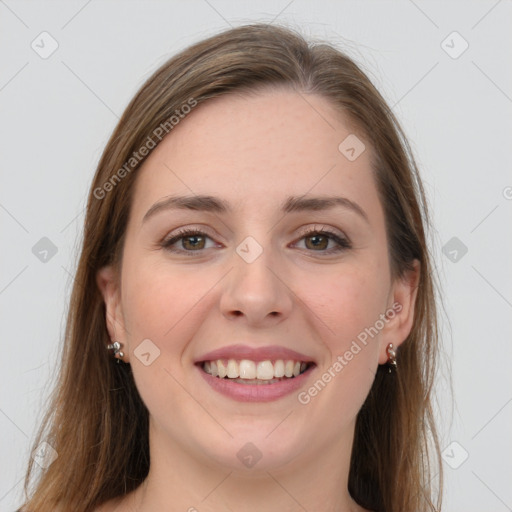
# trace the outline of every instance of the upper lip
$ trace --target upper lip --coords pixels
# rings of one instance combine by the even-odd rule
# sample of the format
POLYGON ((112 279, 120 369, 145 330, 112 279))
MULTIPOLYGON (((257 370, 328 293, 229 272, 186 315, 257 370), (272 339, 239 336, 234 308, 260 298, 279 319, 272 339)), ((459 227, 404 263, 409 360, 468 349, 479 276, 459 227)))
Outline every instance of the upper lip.
POLYGON ((207 361, 214 361, 220 359, 231 359, 240 360, 245 359, 257 362, 267 360, 291 360, 305 362, 315 362, 311 357, 281 346, 276 345, 254 348, 244 345, 238 344, 220 348, 207 353, 195 359, 195 363, 207 361))

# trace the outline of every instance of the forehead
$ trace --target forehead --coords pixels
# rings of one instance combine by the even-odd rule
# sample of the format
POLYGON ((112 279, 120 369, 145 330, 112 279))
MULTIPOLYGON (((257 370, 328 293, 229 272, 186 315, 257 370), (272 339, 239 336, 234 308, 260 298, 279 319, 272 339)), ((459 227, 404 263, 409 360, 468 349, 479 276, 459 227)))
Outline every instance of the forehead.
POLYGON ((206 101, 187 115, 155 149, 138 172, 133 208, 140 216, 156 201, 170 194, 207 194, 221 197, 240 209, 255 207, 263 208, 275 199, 276 207, 286 197, 308 194, 317 195, 339 193, 365 206, 369 215, 381 213, 371 167, 371 149, 365 141, 366 149, 352 162, 339 148, 343 141, 362 141, 362 137, 354 134, 351 123, 324 98, 317 95, 300 93, 289 90, 273 90, 247 95, 228 95, 206 101))

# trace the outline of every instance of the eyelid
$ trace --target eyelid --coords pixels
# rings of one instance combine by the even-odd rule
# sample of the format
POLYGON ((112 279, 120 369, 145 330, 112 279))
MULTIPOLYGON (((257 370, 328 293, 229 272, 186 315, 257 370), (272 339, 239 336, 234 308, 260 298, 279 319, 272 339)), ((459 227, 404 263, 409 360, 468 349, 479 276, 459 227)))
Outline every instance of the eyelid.
POLYGON ((307 250, 308 253, 317 254, 325 257, 343 252, 353 248, 353 245, 349 237, 343 233, 343 232, 329 226, 323 225, 315 225, 304 229, 297 240, 293 243, 294 245, 311 235, 316 234, 323 235, 327 235, 331 240, 335 242, 336 246, 329 249, 321 251, 307 250))
POLYGON ((163 243, 181 235, 182 236, 186 236, 190 232, 197 232, 206 235, 211 239, 216 241, 216 239, 221 237, 216 234, 208 227, 204 225, 199 224, 197 225, 189 225, 178 228, 166 234, 160 243, 163 243))
MULTIPOLYGON (((302 235, 310 233, 310 232, 323 231, 345 238, 349 240, 348 236, 342 231, 324 224, 316 223, 312 225, 310 224, 304 225, 307 227, 299 227, 298 229, 302 235)), ((189 231, 201 231, 213 238, 218 236, 217 234, 213 234, 211 229, 207 226, 202 224, 193 224, 177 228, 174 230, 166 234, 163 240, 167 240, 181 233, 189 231)))
POLYGON ((352 245, 350 238, 345 234, 345 232, 327 225, 323 224, 314 224, 313 226, 307 227, 302 230, 299 237, 305 237, 312 233, 325 233, 333 236, 333 237, 341 239, 347 243, 347 244, 352 245))
POLYGON ((217 242, 217 237, 210 234, 209 230, 202 226, 203 227, 186 226, 178 229, 166 235, 158 244, 159 247, 172 253, 181 254, 194 255, 195 252, 198 255, 205 252, 207 249, 211 249, 212 247, 207 248, 195 251, 193 251, 182 249, 174 249, 171 247, 187 237, 199 236, 209 240, 217 247, 213 248, 222 248, 224 244, 217 242))
MULTIPOLYGON (((202 236, 211 240, 219 249, 219 243, 216 235, 211 235, 210 230, 207 226, 201 225, 189 225, 191 226, 180 227, 168 234, 160 241, 159 246, 171 252, 192 255, 199 255, 205 252, 207 248, 201 249, 196 251, 192 250, 178 249, 172 249, 170 248, 180 240, 189 236, 202 236)), ((314 225, 303 228, 297 238, 292 243, 292 247, 311 234, 327 235, 331 240, 335 242, 336 246, 327 250, 313 251, 315 250, 302 249, 308 252, 315 253, 326 256, 334 253, 338 253, 352 248, 352 243, 349 238, 341 231, 326 225, 314 224, 314 225)))
POLYGON ((325 224, 315 224, 311 225, 307 225, 305 228, 301 229, 301 237, 311 232, 325 232, 336 235, 340 237, 349 238, 342 231, 325 224))

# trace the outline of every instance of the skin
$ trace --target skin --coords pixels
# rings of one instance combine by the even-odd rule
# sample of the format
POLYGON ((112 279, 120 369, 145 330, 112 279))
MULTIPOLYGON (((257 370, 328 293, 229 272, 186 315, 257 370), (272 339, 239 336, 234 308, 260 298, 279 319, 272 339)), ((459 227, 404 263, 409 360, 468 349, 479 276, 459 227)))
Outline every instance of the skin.
MULTIPOLYGON (((101 506, 100 511, 198 510, 202 511, 234 510, 238 512, 273 511, 319 510, 343 512, 364 510, 353 501, 346 489, 356 416, 371 387, 378 365, 387 363, 386 344, 401 345, 412 328, 419 266, 401 280, 391 280, 384 215, 371 170, 370 146, 352 163, 337 148, 353 130, 324 97, 281 89, 263 91, 249 96, 230 95, 207 102, 194 109, 148 157, 137 179, 120 272, 106 266, 97 275, 107 308, 107 322, 111 338, 123 343, 124 361, 131 364, 139 392, 150 413, 150 442, 151 466, 148 478, 135 492, 101 506), (351 345, 357 335, 375 323, 396 301, 403 307, 307 405, 299 403, 296 392, 273 402, 237 402, 216 392, 205 383, 192 361, 211 350, 241 342, 255 347, 276 344, 310 355, 317 365, 303 388, 307 390, 351 345), (142 219, 153 204, 173 195, 212 195, 230 203, 233 212, 224 214, 186 210, 161 210, 143 223, 142 219), (337 195, 355 201, 366 213, 368 220, 341 206, 326 210, 282 213, 281 205, 290 195, 311 197, 337 195), (170 252, 159 244, 182 227, 201 228, 209 238, 191 255, 170 252), (336 243, 304 235, 306 230, 326 227, 351 240, 352 248, 325 255, 336 243), (249 264, 237 254, 236 247, 249 235, 264 249, 256 260, 249 264), (151 339, 161 354, 147 367, 133 353, 143 339, 151 339), (245 443, 252 442, 263 455, 256 465, 247 469, 236 456, 245 443)), ((174 248, 192 252, 190 238, 174 243, 174 248)))

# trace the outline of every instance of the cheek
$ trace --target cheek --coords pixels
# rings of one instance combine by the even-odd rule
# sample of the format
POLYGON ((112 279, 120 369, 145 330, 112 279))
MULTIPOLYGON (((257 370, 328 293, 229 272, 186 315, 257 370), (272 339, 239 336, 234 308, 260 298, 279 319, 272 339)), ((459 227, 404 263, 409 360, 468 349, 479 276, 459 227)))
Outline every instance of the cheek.
MULTIPOLYGON (((186 374, 182 365, 182 356, 190 340, 195 336, 207 309, 212 307, 208 294, 220 277, 212 275, 182 268, 177 272, 167 265, 139 260, 136 265, 126 265, 123 270, 124 275, 123 288, 123 308, 125 319, 127 341, 130 353, 130 361, 138 391, 156 422, 166 422, 166 418, 175 417, 178 410, 183 417, 195 418, 202 413, 198 407, 182 387, 185 381, 186 374), (137 355, 141 353, 142 341, 150 339, 156 349, 145 341, 145 352, 150 352, 150 364, 146 365, 137 355), (158 355, 153 359, 153 351, 158 355)), ((180 430, 176 425, 175 433, 180 430)), ((167 425, 171 430, 175 427, 167 425)))
POLYGON ((320 276, 302 283, 301 298, 307 298, 307 306, 314 312, 319 324, 323 324, 322 333, 322 341, 330 353, 330 358, 321 363, 314 385, 307 391, 320 409, 329 410, 333 420, 331 424, 334 429, 348 418, 354 418, 367 396, 373 382, 379 355, 379 332, 372 330, 385 310, 387 291, 387 281, 380 264, 346 267, 328 275, 320 276))
POLYGON ((125 323, 131 349, 134 350, 137 344, 144 339, 149 338, 161 349, 161 355, 172 360, 180 353, 200 323, 199 318, 206 303, 209 291, 213 289, 218 277, 207 272, 199 272, 183 267, 177 271, 169 265, 139 262, 136 266, 127 265, 123 285, 123 307, 125 323))
POLYGON ((333 351, 343 350, 354 339, 367 328, 375 323, 379 319, 379 315, 385 311, 386 290, 385 283, 379 275, 378 269, 367 266, 359 268, 352 266, 322 275, 317 273, 313 279, 308 278, 299 283, 300 291, 300 296, 307 306, 324 325, 325 341, 333 351))

